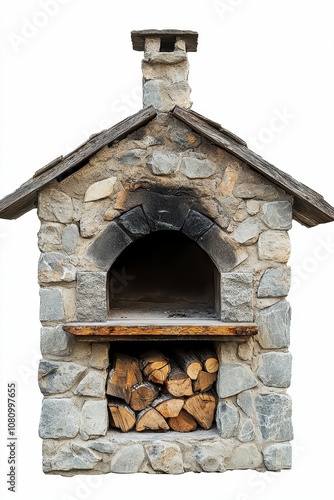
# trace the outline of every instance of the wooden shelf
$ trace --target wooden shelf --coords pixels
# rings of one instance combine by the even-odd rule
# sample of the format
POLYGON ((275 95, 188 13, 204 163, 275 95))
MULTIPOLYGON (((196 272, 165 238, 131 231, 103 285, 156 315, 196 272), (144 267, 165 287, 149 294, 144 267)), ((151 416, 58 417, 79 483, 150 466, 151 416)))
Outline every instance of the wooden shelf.
POLYGON ((104 323, 68 323, 63 325, 63 329, 67 332, 75 336, 78 340, 89 341, 97 341, 138 340, 194 340, 247 341, 251 336, 258 334, 258 326, 254 323, 225 323, 215 320, 186 320, 182 321, 170 320, 133 321, 127 320, 115 320, 104 323))

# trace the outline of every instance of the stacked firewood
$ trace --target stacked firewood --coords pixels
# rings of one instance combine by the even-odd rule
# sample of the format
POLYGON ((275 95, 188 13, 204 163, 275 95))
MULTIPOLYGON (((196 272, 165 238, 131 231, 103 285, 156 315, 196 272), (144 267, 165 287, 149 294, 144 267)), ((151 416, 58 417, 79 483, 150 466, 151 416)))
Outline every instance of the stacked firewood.
POLYGON ((135 357, 120 353, 115 353, 108 375, 106 392, 108 396, 108 404, 110 415, 110 425, 124 432, 129 431, 134 428, 138 431, 151 430, 187 432, 193 431, 199 426, 204 429, 209 429, 213 423, 217 402, 217 397, 212 387, 216 380, 218 368, 218 361, 215 353, 211 349, 191 350, 174 349, 171 353, 165 353, 155 350, 146 351, 135 357))

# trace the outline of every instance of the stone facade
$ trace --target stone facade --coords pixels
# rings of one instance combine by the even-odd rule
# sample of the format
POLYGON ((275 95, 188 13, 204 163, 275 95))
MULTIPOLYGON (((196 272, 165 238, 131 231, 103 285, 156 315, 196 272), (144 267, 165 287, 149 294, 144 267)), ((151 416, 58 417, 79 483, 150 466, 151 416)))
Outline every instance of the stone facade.
POLYGON ((44 472, 70 475, 81 473, 126 473, 141 472, 178 474, 189 471, 220 472, 232 469, 279 470, 291 467, 291 402, 286 393, 291 373, 291 356, 288 352, 289 342, 290 308, 286 300, 290 283, 290 270, 286 265, 290 252, 288 230, 292 226, 291 197, 236 159, 198 135, 167 113, 161 112, 150 123, 109 147, 103 148, 81 169, 60 181, 53 181, 39 195, 38 212, 41 224, 38 241, 41 253, 38 276, 41 288, 41 351, 44 359, 40 362, 39 381, 44 398, 40 423, 40 435, 44 441, 43 450, 44 472), (165 434, 135 433, 121 434, 108 428, 107 402, 104 390, 108 363, 109 343, 78 342, 62 330, 61 325, 71 321, 105 321, 108 317, 106 282, 108 269, 126 247, 137 239, 157 230, 181 231, 207 252, 216 265, 221 277, 221 320, 229 322, 257 322, 260 333, 245 343, 223 342, 215 344, 220 364, 216 390, 219 398, 215 428, 209 431, 196 431, 185 436, 171 432, 165 434))

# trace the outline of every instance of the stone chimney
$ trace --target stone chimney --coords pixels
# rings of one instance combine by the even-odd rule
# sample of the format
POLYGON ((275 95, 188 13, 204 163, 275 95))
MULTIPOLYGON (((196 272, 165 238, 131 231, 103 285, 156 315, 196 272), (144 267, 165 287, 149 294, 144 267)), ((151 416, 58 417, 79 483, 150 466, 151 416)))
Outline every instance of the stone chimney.
POLYGON ((189 66, 187 52, 197 52, 198 33, 193 31, 173 30, 143 30, 141 31, 132 31, 131 36, 134 50, 140 51, 144 51, 144 58, 142 62, 143 80, 143 107, 153 105, 157 110, 166 112, 171 110, 176 105, 187 109, 191 108, 192 103, 190 99, 191 88, 188 83, 189 66))

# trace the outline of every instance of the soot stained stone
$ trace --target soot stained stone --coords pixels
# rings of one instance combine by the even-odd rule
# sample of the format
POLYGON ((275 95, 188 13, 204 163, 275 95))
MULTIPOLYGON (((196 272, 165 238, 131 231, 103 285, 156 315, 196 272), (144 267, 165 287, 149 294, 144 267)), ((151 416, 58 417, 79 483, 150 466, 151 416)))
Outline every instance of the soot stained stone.
POLYGON ((213 222, 209 218, 198 212, 191 209, 182 228, 182 232, 192 239, 196 241, 201 236, 209 229, 213 226, 213 222))
POLYGON ((153 231, 164 230, 175 230, 177 231, 181 229, 191 207, 191 201, 180 196, 172 195, 166 195, 154 192, 150 192, 149 195, 144 198, 142 206, 151 228, 153 231))
POLYGON ((106 271, 109 269, 112 264, 120 254, 132 241, 132 240, 115 221, 111 221, 94 242, 90 246, 87 253, 87 258, 96 264, 102 269, 106 271))
POLYGON ((136 207, 119 217, 118 222, 126 231, 130 233, 133 238, 139 238, 150 233, 150 228, 148 224, 147 220, 141 208, 142 207, 136 207))

